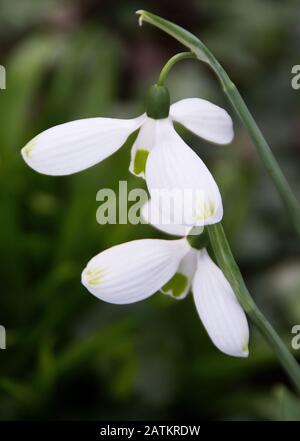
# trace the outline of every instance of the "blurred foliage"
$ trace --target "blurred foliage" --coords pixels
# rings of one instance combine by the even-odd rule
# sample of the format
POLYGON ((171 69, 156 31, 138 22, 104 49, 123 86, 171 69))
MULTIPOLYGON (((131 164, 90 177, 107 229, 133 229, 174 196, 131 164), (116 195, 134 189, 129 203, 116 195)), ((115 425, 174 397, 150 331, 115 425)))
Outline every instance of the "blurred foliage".
MULTIPOLYGON (((299 402, 284 386, 274 387, 287 381, 276 359, 257 333, 252 329, 249 360, 229 358, 217 351, 209 340, 197 316, 191 296, 180 303, 158 294, 140 304, 117 306, 102 303, 88 293, 80 283, 80 271, 94 254, 114 244, 141 237, 164 237, 149 226, 99 226, 96 222, 96 192, 102 188, 118 189, 118 180, 128 180, 129 187, 144 186, 143 182, 127 174, 132 136, 124 148, 97 166, 73 176, 55 178, 39 175, 25 165, 19 153, 20 148, 34 135, 51 126, 77 118, 97 116, 134 116, 143 111, 143 96, 147 87, 154 82, 163 63, 182 47, 160 32, 147 26, 138 28, 134 10, 144 8, 178 22, 200 36, 222 62, 240 89, 272 146, 295 192, 300 196, 299 160, 300 152, 300 121, 299 92, 291 89, 291 67, 299 62, 299 9, 296 0, 283 2, 267 0, 199 1, 137 1, 110 2, 106 1, 1 0, 0 63, 7 69, 7 89, 0 92, 0 185, 1 209, 0 220, 1 278, 0 323, 7 328, 7 349, 0 352, 0 419, 179 419, 185 417, 203 419, 300 419, 299 402)), ((300 262, 299 247, 291 231, 277 195, 257 160, 255 151, 245 132, 235 120, 236 138, 229 147, 213 147, 185 132, 184 136, 214 172, 224 198, 226 228, 248 285, 256 300, 290 346, 292 326, 300 321, 300 262)), ((168 81, 173 101, 181 98, 197 96, 209 99, 232 112, 211 72, 193 61, 187 61, 173 69, 168 81)))

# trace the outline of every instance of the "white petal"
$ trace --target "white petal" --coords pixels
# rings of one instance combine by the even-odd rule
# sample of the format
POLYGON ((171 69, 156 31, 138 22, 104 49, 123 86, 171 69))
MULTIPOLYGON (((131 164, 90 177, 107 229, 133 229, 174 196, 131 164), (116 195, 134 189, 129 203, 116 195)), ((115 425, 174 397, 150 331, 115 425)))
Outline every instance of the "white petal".
POLYGON ((209 141, 220 144, 226 144, 231 142, 234 135, 232 121, 228 113, 223 109, 213 104, 206 100, 197 98, 192 98, 179 101, 170 106, 170 115, 172 119, 180 123, 197 135, 209 141))
POLYGON ((35 170, 41 173, 49 175, 66 175, 78 172, 96 164, 112 154, 124 144, 129 135, 141 125, 146 116, 143 115, 134 119, 92 118, 78 120, 56 126, 46 130, 31 140, 21 151, 23 158, 28 165, 35 170))
POLYGON ((151 199, 143 205, 141 213, 144 220, 159 230, 166 233, 171 235, 175 235, 184 237, 188 235, 191 228, 190 227, 172 222, 172 218, 165 216, 163 212, 159 208, 151 199))
POLYGON ((182 224, 190 227, 195 226, 201 226, 216 223, 222 219, 223 211, 221 196, 218 187, 211 174, 201 159, 187 146, 174 129, 173 124, 167 119, 162 120, 158 120, 156 142, 149 155, 146 166, 146 180, 152 201, 164 215, 166 219, 172 217, 169 223, 182 224))
POLYGON ((199 254, 197 268, 193 283, 193 291, 196 307, 199 315, 210 337, 215 345, 223 352, 229 355, 240 357, 244 357, 248 356, 249 329, 245 313, 239 303, 229 283, 223 273, 211 259, 206 250, 201 250, 199 254))
POLYGON ((156 126, 157 121, 147 116, 143 123, 131 150, 131 160, 129 168, 130 172, 135 175, 141 177, 145 178, 145 169, 147 157, 155 142, 156 126))
POLYGON ((175 273, 182 258, 189 250, 189 245, 185 239, 175 240, 144 239, 125 243, 113 247, 102 252, 90 260, 82 274, 82 283, 93 295, 107 302, 118 304, 123 304, 132 303, 146 298, 150 296, 160 289, 175 273))
POLYGON ((175 274, 169 282, 162 287, 161 291, 165 294, 170 296, 178 300, 185 298, 190 290, 193 278, 196 270, 197 262, 197 250, 191 248, 189 252, 183 257, 175 274))

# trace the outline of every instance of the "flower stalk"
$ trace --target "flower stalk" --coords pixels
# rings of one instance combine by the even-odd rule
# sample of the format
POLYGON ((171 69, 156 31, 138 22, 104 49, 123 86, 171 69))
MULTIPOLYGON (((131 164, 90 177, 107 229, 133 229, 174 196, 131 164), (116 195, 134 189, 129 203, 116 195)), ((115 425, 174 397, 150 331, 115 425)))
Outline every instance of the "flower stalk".
POLYGON ((206 228, 205 227, 202 233, 203 234, 191 234, 187 236, 187 239, 191 247, 195 248, 195 249, 199 250, 203 248, 206 248, 209 244, 210 239, 209 238, 208 233, 206 228))
POLYGON ((192 52, 183 52, 175 55, 169 59, 161 71, 157 84, 159 85, 163 85, 168 74, 172 67, 179 61, 186 59, 195 59, 196 57, 194 53, 192 52))
MULTIPOLYGON (((296 232, 300 237, 300 206, 274 156, 270 147, 256 123, 248 108, 236 87, 224 69, 215 57, 203 43, 195 36, 183 28, 173 23, 146 11, 141 10, 136 12, 139 16, 140 24, 144 21, 157 27, 173 37, 181 43, 190 49, 197 59, 206 63, 211 67, 217 76, 223 88, 223 90, 233 107, 239 118, 247 130, 257 150, 259 156, 275 186, 280 196, 296 232)), ((163 73, 163 80, 165 77, 165 73, 163 73)))
POLYGON ((268 342, 277 356, 281 364, 290 378, 299 394, 300 394, 300 369, 296 360, 290 352, 280 337, 256 305, 249 292, 246 286, 238 266, 234 258, 224 231, 222 224, 218 224, 210 225, 206 227, 213 250, 218 264, 224 273, 235 293, 240 303, 251 320, 257 327, 268 342))

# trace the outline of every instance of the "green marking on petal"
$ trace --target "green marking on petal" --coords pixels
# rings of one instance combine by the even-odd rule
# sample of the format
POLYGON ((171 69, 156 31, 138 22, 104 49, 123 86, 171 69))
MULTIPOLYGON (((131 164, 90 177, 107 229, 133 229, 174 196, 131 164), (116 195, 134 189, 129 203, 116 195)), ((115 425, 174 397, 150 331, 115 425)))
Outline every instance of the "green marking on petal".
POLYGON ((93 286, 98 285, 100 284, 104 274, 103 270, 95 268, 94 269, 90 269, 86 271, 87 281, 89 285, 93 286))
POLYGON ((175 297, 179 297, 183 294, 187 287, 188 283, 188 279, 186 275, 181 273, 177 273, 162 287, 162 291, 165 293, 170 294, 175 297))
POLYGON ((202 203, 199 207, 196 214, 195 219, 197 221, 204 221, 208 219, 215 214, 215 206, 213 201, 209 200, 209 201, 202 203))
POLYGON ((27 143, 25 147, 24 146, 23 150, 27 158, 31 158, 32 152, 33 149, 36 143, 34 140, 31 140, 31 141, 27 143))
POLYGON ((144 174, 145 176, 146 163, 149 153, 150 152, 144 149, 140 149, 138 150, 137 150, 135 155, 134 162, 133 170, 136 175, 144 174))
POLYGON ((242 350, 245 354, 248 354, 249 353, 248 342, 247 340, 243 345, 242 350))

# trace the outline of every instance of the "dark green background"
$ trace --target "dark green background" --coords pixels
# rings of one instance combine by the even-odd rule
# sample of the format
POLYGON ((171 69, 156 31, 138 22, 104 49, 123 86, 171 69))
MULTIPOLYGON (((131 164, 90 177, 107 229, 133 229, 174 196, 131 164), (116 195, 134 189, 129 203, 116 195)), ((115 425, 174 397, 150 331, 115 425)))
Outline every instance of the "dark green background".
MULTIPOLYGON (((286 377, 270 349, 252 328, 249 359, 235 359, 222 354, 212 345, 196 313, 191 296, 179 303, 158 293, 148 300, 134 305, 116 306, 103 303, 88 293, 80 283, 80 274, 87 261, 98 252, 112 245, 136 238, 164 237, 149 226, 99 226, 96 222, 96 192, 102 188, 118 188, 118 180, 128 180, 131 188, 145 185, 143 181, 128 175, 131 138, 125 148, 93 168, 72 176, 55 178, 39 175, 25 165, 19 153, 22 146, 39 132, 54 125, 78 118, 98 116, 133 117, 143 112, 143 97, 148 87, 155 82, 162 66, 169 57, 183 48, 174 41, 148 25, 138 27, 134 10, 144 8, 175 21, 200 36, 222 63, 241 92, 270 143, 295 192, 300 196, 299 160, 300 152, 300 92, 291 88, 291 67, 299 63, 300 14, 298 1, 237 0, 229 1, 74 1, 2 0, 0 15, 0 63, 7 68, 7 89, 0 91, 0 272, 1 276, 0 323, 7 328, 7 349, 0 351, 0 419, 179 419, 187 416, 192 419, 296 419, 300 417, 299 405, 283 385, 289 386, 286 377)), ((300 266, 299 247, 277 195, 258 159, 248 135, 238 123, 215 78, 205 65, 192 61, 184 61, 173 70, 168 79, 172 101, 188 97, 203 97, 225 107, 234 118, 236 136, 232 145, 224 147, 211 145, 185 132, 184 137, 210 167, 221 189, 225 210, 224 224, 249 289, 264 312, 290 347, 292 326, 300 323, 300 266)))

